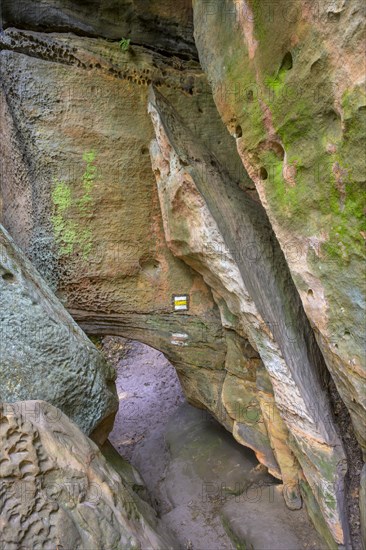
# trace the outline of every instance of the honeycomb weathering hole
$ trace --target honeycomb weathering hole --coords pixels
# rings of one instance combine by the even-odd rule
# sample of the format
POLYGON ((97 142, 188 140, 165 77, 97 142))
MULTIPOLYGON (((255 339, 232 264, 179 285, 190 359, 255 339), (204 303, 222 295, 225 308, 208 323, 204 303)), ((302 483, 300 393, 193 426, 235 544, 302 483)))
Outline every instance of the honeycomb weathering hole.
POLYGON ((289 52, 287 52, 283 58, 280 69, 280 71, 284 70, 288 70, 292 69, 293 65, 293 58, 291 53, 289 52))
POLYGON ((262 180, 266 180, 268 177, 268 173, 265 167, 261 167, 260 170, 260 179, 262 180))
POLYGON ((10 272, 6 272, 2 275, 2 279, 8 282, 13 282, 15 280, 15 276, 10 272))
POLYGON ((238 138, 242 137, 242 129, 240 125, 237 125, 235 129, 235 137, 238 138))

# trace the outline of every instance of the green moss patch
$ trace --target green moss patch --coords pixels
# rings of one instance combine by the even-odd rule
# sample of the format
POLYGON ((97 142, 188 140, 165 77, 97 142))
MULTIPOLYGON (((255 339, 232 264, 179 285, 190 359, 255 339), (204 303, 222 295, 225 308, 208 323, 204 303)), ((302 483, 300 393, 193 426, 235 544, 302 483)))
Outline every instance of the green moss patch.
POLYGON ((55 240, 59 248, 58 251, 60 256, 69 256, 76 252, 80 252, 84 259, 88 259, 92 246, 92 234, 90 229, 85 227, 85 222, 92 212, 93 200, 92 193, 97 175, 95 163, 96 155, 94 151, 84 153, 83 158, 85 165, 85 170, 82 177, 82 195, 78 198, 70 185, 64 181, 55 179, 51 193, 52 202, 53 208, 51 218, 55 240))

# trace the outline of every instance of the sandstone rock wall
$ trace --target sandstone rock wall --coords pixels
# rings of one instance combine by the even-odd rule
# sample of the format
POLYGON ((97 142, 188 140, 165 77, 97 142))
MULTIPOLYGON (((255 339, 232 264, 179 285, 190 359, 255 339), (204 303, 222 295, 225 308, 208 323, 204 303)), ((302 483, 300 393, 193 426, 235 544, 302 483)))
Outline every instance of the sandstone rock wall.
POLYGON ((9 29, 2 35, 1 72, 3 85, 2 104, 4 123, 1 127, 3 222, 15 239, 50 283, 69 310, 91 333, 123 335, 139 339, 164 351, 173 363, 222 369, 225 361, 225 343, 218 311, 209 289, 200 276, 172 255, 165 242, 157 193, 148 150, 153 128, 146 112, 148 84, 152 82, 160 86, 173 103, 179 103, 184 112, 193 114, 192 123, 204 140, 230 168, 234 177, 244 185, 253 187, 231 145, 231 140, 216 111, 206 79, 197 63, 155 53, 143 47, 133 46, 124 53, 116 43, 100 39, 82 38, 69 34, 49 34, 9 29), (171 296, 182 293, 190 294, 190 309, 174 315, 171 296), (188 336, 189 346, 175 346, 173 335, 184 332, 188 336))
MULTIPOLYGON (((117 45, 94 39, 8 29, 3 37, 2 72, 4 85, 3 106, 6 123, 3 129, 4 174, 2 192, 4 197, 3 220, 19 243, 49 280, 73 316, 89 334, 114 334, 137 339, 163 351, 176 367, 183 387, 190 402, 210 410, 231 432, 236 421, 246 422, 246 409, 251 398, 259 411, 253 374, 248 379, 248 395, 243 402, 235 401, 226 369, 241 370, 241 364, 261 364, 258 353, 248 342, 246 332, 241 336, 223 329, 219 310, 212 296, 211 289, 197 271, 175 257, 167 246, 157 190, 148 150, 154 131, 146 111, 148 86, 151 82, 159 86, 174 104, 178 104, 195 131, 228 169, 237 183, 253 192, 255 188, 246 173, 227 133, 218 116, 205 78, 197 63, 167 58, 136 46, 123 53, 117 45), (189 294, 189 312, 174 313, 172 294, 189 294), (231 413, 223 405, 222 394, 231 413), (21 210, 23 214, 20 224, 18 214, 21 210), (248 357, 240 356, 244 348, 248 357)), ((249 420, 246 437, 238 435, 254 449, 275 475, 282 477, 260 412, 261 422, 249 420)), ((296 496, 297 477, 289 475, 296 496)))
POLYGON ((358 0, 333 3, 293 2, 281 1, 276 4, 225 0, 216 5, 198 0, 194 3, 195 36, 201 62, 209 78, 218 109, 229 130, 236 138, 238 151, 248 172, 253 180, 284 253, 307 315, 312 324, 319 345, 340 394, 350 413, 359 442, 365 452, 365 392, 366 372, 364 348, 365 340, 365 297, 362 275, 365 257, 364 242, 366 235, 364 223, 365 193, 365 68, 364 59, 365 11, 363 3, 358 0))
POLYGON ((119 40, 123 37, 130 40, 135 44, 142 44, 156 50, 179 54, 189 58, 198 58, 193 36, 193 15, 192 4, 190 0, 178 0, 174 2, 170 0, 93 0, 86 3, 79 0, 49 0, 44 3, 34 0, 4 0, 2 4, 2 18, 4 28, 13 27, 24 29, 59 32, 70 32, 84 36, 101 37, 111 40, 119 40))
POLYGON ((193 137, 177 114, 157 91, 152 92, 149 107, 157 138, 151 148, 168 242, 177 254, 200 271, 226 303, 229 311, 240 319, 242 330, 251 339, 261 355, 272 382, 276 402, 287 428, 282 424, 280 415, 264 415, 254 426, 235 415, 235 406, 246 400, 260 402, 264 410, 267 403, 263 398, 266 388, 242 381, 228 373, 225 379, 222 398, 228 412, 234 418, 233 435, 242 443, 253 448, 257 453, 257 457, 271 470, 271 458, 264 449, 268 446, 268 436, 272 432, 271 442, 282 462, 286 480, 290 481, 288 501, 296 500, 297 472, 290 452, 281 454, 289 430, 288 445, 296 456, 315 495, 332 535, 339 544, 348 543, 348 526, 344 487, 344 476, 346 472, 346 459, 342 443, 333 420, 329 397, 324 390, 325 366, 290 276, 281 251, 269 225, 262 207, 246 195, 229 177, 212 154, 197 142, 193 143, 193 137), (243 253, 251 245, 256 247, 257 255, 254 263, 243 253), (214 249, 218 243, 222 252, 220 257, 214 249), (274 431, 280 434, 279 442, 275 436, 274 431))
POLYGON ((9 550, 21 548, 63 548, 79 550, 89 549, 134 548, 152 548, 157 550, 172 548, 171 544, 155 532, 156 518, 152 509, 140 500, 104 458, 97 446, 81 432, 79 428, 58 409, 43 401, 24 401, 11 404, 3 403, 0 413, 0 462, 0 502, 2 513, 2 526, 0 534, 0 547, 9 550))
POLYGON ((16 246, 4 228, 0 227, 0 401, 9 403, 22 400, 35 399, 45 400, 61 409, 87 434, 99 441, 105 441, 112 426, 118 403, 114 381, 115 374, 104 358, 73 320, 42 279, 30 262, 16 246))
MULTIPOLYGON (((311 517, 330 547, 348 542, 349 495, 342 494, 347 461, 346 489, 352 467, 358 464, 346 444, 347 458, 332 413, 347 406, 360 444, 365 449, 364 293, 360 280, 365 232, 361 225, 364 177, 362 126, 365 112, 361 1, 331 3, 234 1, 210 2, 191 1, 120 0, 88 3, 51 0, 44 3, 4 0, 0 44, 0 155, 0 220, 75 318, 89 334, 114 334, 137 339, 162 350, 176 367, 189 402, 211 411, 239 442, 254 449, 259 460, 284 481, 287 506, 298 509, 303 497, 311 517), (152 83, 182 115, 151 101, 152 124, 147 114, 148 88, 152 83), (190 310, 175 313, 171 297, 187 293, 190 310), (121 37, 132 39, 124 50, 118 45, 121 37), (331 389, 328 369, 341 397, 331 389)), ((29 399, 25 392, 10 399, 29 399)))

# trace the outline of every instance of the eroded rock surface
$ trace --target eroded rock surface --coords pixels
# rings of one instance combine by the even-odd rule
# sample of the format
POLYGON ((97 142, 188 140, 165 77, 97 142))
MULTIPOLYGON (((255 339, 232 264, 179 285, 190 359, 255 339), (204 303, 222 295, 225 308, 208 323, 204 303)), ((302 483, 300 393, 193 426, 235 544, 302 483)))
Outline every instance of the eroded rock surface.
POLYGON ((72 35, 23 31, 8 28, 1 36, 2 113, 4 122, 1 126, 2 170, 1 192, 3 224, 57 292, 68 309, 89 333, 120 335, 140 340, 164 351, 173 363, 192 368, 223 369, 226 349, 219 313, 209 289, 200 275, 172 255, 165 242, 157 191, 148 151, 153 129, 146 111, 148 85, 152 82, 160 86, 174 104, 179 104, 185 113, 196 113, 192 124, 223 161, 228 162, 237 179, 245 185, 252 185, 232 147, 231 140, 217 113, 206 79, 197 62, 171 58, 136 45, 123 53, 117 43, 72 35), (171 296, 182 293, 190 296, 190 311, 174 313, 171 296), (175 345, 175 335, 183 333, 189 345, 175 345))
MULTIPOLYGON (((157 91, 151 90, 149 107, 157 138, 150 147, 159 191, 167 240, 173 252, 200 271, 206 280, 226 303, 227 309, 241 321, 241 331, 249 337, 260 353, 271 379, 276 402, 289 434, 288 443, 299 462, 318 502, 332 535, 339 544, 348 543, 348 525, 344 491, 344 476, 346 472, 346 459, 342 443, 333 420, 329 397, 324 390, 325 365, 289 274, 285 260, 262 207, 234 183, 212 154, 197 141, 171 106, 157 91), (253 245, 257 253, 254 263, 249 261, 244 253, 253 245), (232 278, 227 277, 230 269, 234 272, 232 278), (217 255, 217 244, 222 255, 217 255)), ((256 384, 237 380, 229 374, 225 379, 222 398, 227 411, 234 420, 233 434, 241 442, 257 451, 257 457, 272 470, 264 449, 268 446, 268 433, 262 413, 254 424, 248 414, 238 418, 233 409, 244 402, 243 410, 248 411, 248 402, 257 402, 256 410, 260 410, 256 384), (233 404, 231 409, 229 395, 233 404)), ((271 430, 273 446, 282 439, 282 449, 285 438, 276 439, 274 430, 284 431, 278 414, 264 415, 271 430)), ((289 463, 283 459, 284 471, 289 463)), ((263 386, 258 393, 267 392, 263 386)), ((281 445, 276 448, 280 456, 281 445)))
POLYGON ((128 486, 106 461, 96 445, 81 432, 79 428, 58 409, 43 401, 25 401, 12 404, 3 404, 0 414, 0 488, 1 518, 0 547, 5 550, 16 550, 20 548, 61 548, 77 550, 105 550, 125 548, 143 549, 148 548, 159 550, 172 547, 154 531, 154 514, 147 504, 143 504, 128 486))
POLYGON ((281 0, 272 7, 269 2, 225 0, 215 5, 198 0, 194 4, 195 37, 200 59, 211 83, 216 104, 224 122, 236 140, 238 151, 248 172, 253 180, 280 244, 321 350, 340 394, 350 413, 359 443, 366 451, 365 430, 366 401, 365 328, 365 292, 362 275, 365 258, 365 140, 366 108, 364 51, 365 29, 365 6, 361 0, 317 3, 281 0))
MULTIPOLYGON (((0 145, 0 219, 73 315, 90 334, 114 334, 140 340, 164 352, 175 367, 190 403, 209 409, 241 444, 251 447, 273 475, 284 480, 287 506, 301 507, 300 490, 313 520, 331 547, 347 540, 343 509, 344 456, 328 403, 328 376, 313 337, 312 330, 364 448, 365 374, 363 362, 364 298, 360 279, 365 231, 361 226, 364 160, 361 130, 365 112, 361 0, 333 3, 294 2, 194 1, 195 37, 205 75, 197 61, 197 53, 192 36, 192 4, 185 0, 118 0, 88 3, 53 0, 43 2, 3 1, 3 31, 0 37, 1 108, 0 145), (151 148, 158 185, 157 190, 147 148, 155 133, 146 111, 148 85, 154 84, 180 112, 185 122, 173 140, 167 129, 175 119, 155 122, 159 147, 151 148), (175 313, 172 303, 173 294, 189 294, 189 311, 175 313), (228 134, 212 102, 212 91, 221 116, 233 138, 228 134), (247 238, 244 248, 238 249, 244 229, 247 238), (121 37, 132 40, 120 48, 121 37), (198 182, 214 182, 202 189, 198 182)), ((85 395, 73 389, 61 399, 70 408, 85 395)), ((337 395, 336 408, 343 404, 337 395)))
POLYGON ((73 420, 87 436, 91 434, 98 441, 104 441, 110 431, 118 404, 114 381, 114 372, 101 354, 73 320, 30 262, 15 244, 4 228, 0 227, 0 402, 26 401, 30 399, 46 400, 59 408, 73 420))
POLYGON ((41 3, 36 0, 4 0, 2 4, 2 20, 4 28, 11 27, 16 27, 21 29, 44 30, 56 32, 73 32, 78 35, 95 36, 117 41, 123 37, 131 40, 133 44, 141 44, 146 45, 158 51, 164 51, 186 57, 197 57, 193 34, 193 13, 191 0, 93 0, 86 3, 79 0, 49 0, 45 3, 41 3))

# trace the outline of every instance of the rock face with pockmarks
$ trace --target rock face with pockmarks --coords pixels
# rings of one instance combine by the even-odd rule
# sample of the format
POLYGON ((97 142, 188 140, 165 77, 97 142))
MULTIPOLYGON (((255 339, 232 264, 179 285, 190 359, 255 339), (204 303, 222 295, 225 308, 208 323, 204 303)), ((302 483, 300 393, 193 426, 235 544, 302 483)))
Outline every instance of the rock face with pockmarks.
POLYGON ((30 262, 12 240, 4 228, 0 228, 0 402, 26 401, 30 399, 42 399, 58 407, 66 414, 87 434, 99 441, 105 441, 112 426, 118 403, 114 382, 114 373, 101 354, 73 320, 30 262))
POLYGON ((8 28, 1 36, 2 120, 1 129, 2 173, 8 175, 1 180, 2 223, 57 293, 67 308, 89 333, 122 335, 140 340, 164 351, 173 363, 222 369, 225 361, 225 340, 218 311, 209 289, 200 275, 172 255, 165 242, 158 197, 148 149, 153 130, 147 111, 147 93, 150 82, 160 86, 170 99, 187 113, 196 113, 192 125, 223 160, 227 160, 236 176, 245 185, 253 186, 246 174, 215 108, 207 81, 197 62, 166 56, 135 44, 123 52, 117 42, 73 35, 36 32, 8 28), (189 310, 175 313, 171 297, 184 293, 189 295, 189 310), (185 333, 189 345, 178 346, 174 334, 185 333))
POLYGON ((156 520, 153 510, 136 495, 106 461, 97 446, 81 432, 79 428, 58 409, 43 401, 22 401, 11 404, 3 403, 0 413, 0 495, 1 517, 0 547, 5 550, 15 550, 19 548, 60 548, 80 550, 89 549, 150 548, 159 550, 172 547, 154 531, 156 520))
POLYGON ((68 32, 89 37, 99 37, 118 42, 123 37, 130 39, 133 44, 140 44, 173 55, 178 55, 188 58, 197 58, 197 52, 194 41, 193 32, 193 12, 191 0, 122 0, 91 0, 86 3, 81 0, 49 0, 45 3, 40 3, 36 0, 3 0, 2 7, 2 23, 5 28, 11 27, 52 32, 68 32))
POLYGON ((2 318, 6 327, 0 395, 3 400, 46 399, 63 410, 88 435, 102 441, 111 426, 116 405, 112 373, 24 257, 28 258, 79 325, 90 335, 117 335, 135 339, 161 350, 174 365, 189 403, 210 411, 242 445, 252 448, 261 463, 284 484, 283 496, 289 509, 305 507, 329 548, 358 548, 366 528, 362 455, 365 451, 366 375, 364 350, 365 300, 363 281, 365 226, 365 122, 364 7, 361 0, 323 2, 234 0, 93 0, 87 4, 80 0, 2 1, 0 44, 0 220, 18 247, 14 257, 8 252, 15 249, 5 232, 6 253, 2 261, 2 318), (174 298, 181 295, 188 308, 176 309, 174 298), (19 326, 20 319, 26 319, 26 330, 19 326))
POLYGON ((317 340, 341 397, 349 410, 359 443, 366 453, 365 424, 366 407, 365 322, 365 297, 362 274, 365 258, 365 175, 366 75, 364 59, 365 7, 361 0, 330 2, 293 1, 280 0, 272 7, 269 2, 225 0, 210 8, 204 0, 195 0, 194 5, 195 37, 201 63, 210 80, 217 108, 230 133, 236 138, 237 149, 248 172, 252 178, 279 242, 317 340))

